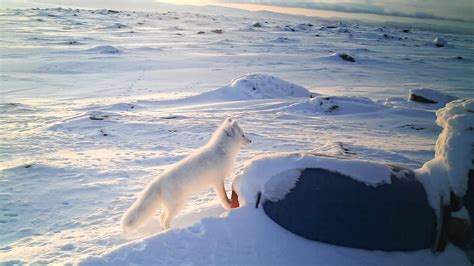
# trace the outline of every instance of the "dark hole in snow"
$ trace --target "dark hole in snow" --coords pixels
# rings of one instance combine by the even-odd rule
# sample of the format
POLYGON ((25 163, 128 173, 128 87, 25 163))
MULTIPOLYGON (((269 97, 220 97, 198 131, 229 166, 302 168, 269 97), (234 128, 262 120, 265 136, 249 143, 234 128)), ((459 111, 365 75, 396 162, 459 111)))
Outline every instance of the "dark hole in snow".
POLYGON ((408 29, 401 30, 405 33, 409 33, 411 31, 409 29, 408 29))
POLYGON ((23 168, 30 168, 35 165, 33 164, 27 164, 23 166, 25 167, 23 168))
POLYGON ((457 59, 462 60, 464 58, 461 56, 456 57, 457 59))

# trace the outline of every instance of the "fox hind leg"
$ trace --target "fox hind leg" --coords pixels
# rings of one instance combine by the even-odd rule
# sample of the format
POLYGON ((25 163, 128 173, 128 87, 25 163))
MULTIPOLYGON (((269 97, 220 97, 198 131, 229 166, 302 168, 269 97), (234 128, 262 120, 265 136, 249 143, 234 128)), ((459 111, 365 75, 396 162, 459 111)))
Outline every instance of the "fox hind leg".
POLYGON ((174 202, 164 205, 164 210, 162 216, 160 216, 160 223, 162 220, 162 229, 166 230, 170 228, 170 224, 172 219, 178 214, 183 207, 184 205, 183 203, 178 201, 179 202, 174 202))
POLYGON ((165 208, 163 208, 163 210, 159 218, 160 222, 160 226, 162 229, 166 229, 164 227, 164 223, 166 218, 168 214, 167 213, 167 209, 165 208))

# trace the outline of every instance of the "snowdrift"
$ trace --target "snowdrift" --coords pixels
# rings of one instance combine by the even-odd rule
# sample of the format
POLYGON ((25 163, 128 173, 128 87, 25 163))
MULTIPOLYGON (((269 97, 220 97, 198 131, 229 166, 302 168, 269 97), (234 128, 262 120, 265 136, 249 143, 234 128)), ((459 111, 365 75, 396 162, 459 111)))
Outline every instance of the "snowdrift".
POLYGON ((190 98, 203 100, 206 99, 237 101, 241 100, 264 99, 270 99, 294 97, 310 97, 311 93, 306 88, 280 79, 271 75, 258 73, 249 74, 243 75, 234 79, 227 85, 216 90, 204 93, 190 98))

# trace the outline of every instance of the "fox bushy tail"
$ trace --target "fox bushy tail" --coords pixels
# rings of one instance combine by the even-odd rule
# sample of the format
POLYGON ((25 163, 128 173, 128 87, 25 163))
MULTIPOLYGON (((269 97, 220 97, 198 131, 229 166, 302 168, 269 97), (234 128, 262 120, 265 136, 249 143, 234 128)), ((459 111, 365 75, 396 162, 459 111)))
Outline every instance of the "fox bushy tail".
POLYGON ((158 209, 160 200, 160 189, 156 183, 149 185, 146 189, 139 197, 135 202, 126 212, 123 216, 121 220, 121 227, 123 232, 126 233, 131 231, 135 229, 142 224, 152 216, 154 212, 158 209))

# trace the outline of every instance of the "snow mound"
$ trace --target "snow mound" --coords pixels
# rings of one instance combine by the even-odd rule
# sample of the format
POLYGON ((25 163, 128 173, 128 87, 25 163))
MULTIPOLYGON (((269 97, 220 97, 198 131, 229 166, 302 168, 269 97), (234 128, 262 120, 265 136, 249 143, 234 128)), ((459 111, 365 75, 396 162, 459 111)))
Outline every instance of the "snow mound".
POLYGON ((118 54, 121 52, 118 48, 108 45, 100 45, 102 46, 97 46, 93 48, 87 49, 86 51, 95 53, 108 54, 118 54))
POLYGON ((367 185, 374 186, 391 183, 392 170, 389 166, 377 163, 359 160, 345 160, 340 158, 304 153, 281 153, 279 154, 258 156, 251 160, 246 162, 243 174, 239 175, 234 181, 234 189, 239 196, 239 202, 243 205, 254 205, 257 200, 257 195, 260 191, 266 199, 278 199, 284 197, 294 185, 299 177, 300 169, 309 168, 322 168, 348 176, 367 185), (273 184, 278 185, 279 188, 271 185, 273 184), (285 185, 281 185, 283 180, 285 185))
POLYGON ((446 47, 448 45, 447 41, 443 38, 439 37, 435 37, 437 38, 433 39, 432 43, 437 47, 446 47))
POLYGON ((288 82, 267 74, 255 73, 247 74, 236 78, 231 81, 230 84, 216 90, 198 95, 197 98, 214 98, 228 100, 240 100, 263 99, 272 99, 294 97, 310 97, 310 92, 305 88, 295 84, 288 82))
POLYGON ((467 191, 469 170, 474 168, 474 99, 461 99, 449 103, 443 108, 436 112, 437 118, 436 123, 444 129, 437 139, 435 150, 435 159, 425 163, 421 168, 417 170, 417 174, 425 186, 426 191, 428 192, 430 203, 434 209, 438 209, 441 199, 448 204, 450 197, 450 191, 454 192, 458 197, 463 197, 467 191))
POLYGON ((457 99, 459 99, 456 97, 436 90, 430 89, 421 88, 417 88, 415 89, 411 89, 409 92, 409 100, 418 102, 431 104, 435 104, 440 107, 444 106, 448 103, 457 99))
POLYGON ((300 103, 296 103, 284 108, 283 110, 288 112, 308 114, 315 113, 321 113, 335 115, 355 114, 360 113, 366 113, 379 111, 388 108, 384 106, 376 103, 370 99, 365 97, 336 96, 332 96, 328 97, 324 96, 319 96, 310 99, 300 103))

